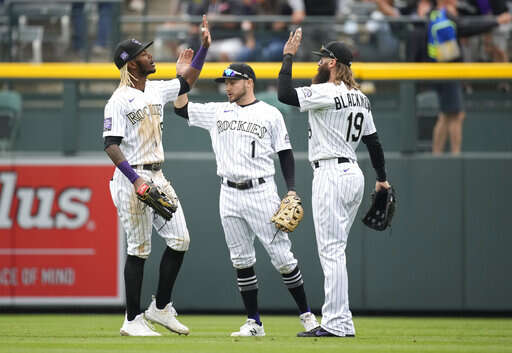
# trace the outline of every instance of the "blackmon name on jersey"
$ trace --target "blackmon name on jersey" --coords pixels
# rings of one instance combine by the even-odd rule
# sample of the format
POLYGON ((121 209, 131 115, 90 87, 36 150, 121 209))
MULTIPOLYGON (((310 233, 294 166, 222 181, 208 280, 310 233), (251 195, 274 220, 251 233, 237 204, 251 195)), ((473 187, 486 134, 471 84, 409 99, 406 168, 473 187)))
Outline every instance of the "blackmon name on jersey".
POLYGON ((346 94, 335 97, 334 98, 335 105, 335 109, 340 110, 338 109, 353 107, 364 107, 367 111, 371 111, 371 105, 369 100, 366 96, 357 93, 347 92, 346 94), (345 99, 342 97, 345 96, 345 99))

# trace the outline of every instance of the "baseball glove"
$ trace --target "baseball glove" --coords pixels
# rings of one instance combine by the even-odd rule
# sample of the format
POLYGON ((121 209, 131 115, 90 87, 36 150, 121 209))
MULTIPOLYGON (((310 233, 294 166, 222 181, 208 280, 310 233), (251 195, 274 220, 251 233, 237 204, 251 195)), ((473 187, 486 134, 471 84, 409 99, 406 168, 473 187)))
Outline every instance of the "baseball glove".
POLYGON ((271 219, 278 229, 285 232, 293 232, 296 228, 302 219, 304 215, 304 211, 302 206, 300 197, 297 195, 288 195, 281 201, 279 209, 276 212, 271 219))
POLYGON ((370 228, 378 231, 382 231, 391 226, 391 222, 395 212, 396 204, 396 197, 394 189, 392 187, 388 189, 383 188, 377 192, 372 193, 372 203, 370 209, 362 220, 363 223, 370 228))
POLYGON ((165 219, 170 220, 172 216, 176 211, 178 206, 177 201, 174 197, 169 197, 164 193, 158 189, 156 185, 151 182, 145 182, 138 188, 136 193, 138 199, 147 205, 151 207, 154 211, 165 219))

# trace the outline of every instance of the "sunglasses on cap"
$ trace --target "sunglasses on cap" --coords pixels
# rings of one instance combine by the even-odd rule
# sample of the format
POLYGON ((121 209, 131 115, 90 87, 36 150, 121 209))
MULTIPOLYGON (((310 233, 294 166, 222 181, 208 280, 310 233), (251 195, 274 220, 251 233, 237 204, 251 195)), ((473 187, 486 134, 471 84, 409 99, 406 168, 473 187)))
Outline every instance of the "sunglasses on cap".
POLYGON ((244 74, 234 70, 227 68, 229 69, 225 69, 223 73, 223 77, 228 78, 238 78, 249 79, 250 77, 246 74, 244 74))
POLYGON ((323 52, 329 55, 327 56, 333 59, 336 59, 337 61, 337 58, 333 52, 325 47, 323 44, 320 50, 320 52, 323 52))

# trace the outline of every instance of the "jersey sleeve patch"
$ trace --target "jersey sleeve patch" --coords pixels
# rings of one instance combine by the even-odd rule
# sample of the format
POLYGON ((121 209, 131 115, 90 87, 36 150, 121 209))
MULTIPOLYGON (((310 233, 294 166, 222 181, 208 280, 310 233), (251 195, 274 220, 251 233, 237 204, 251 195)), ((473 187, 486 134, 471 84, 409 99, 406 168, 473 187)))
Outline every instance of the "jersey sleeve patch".
POLYGON ((112 117, 106 117, 105 116, 104 121, 103 131, 111 131, 112 127, 112 117))
POLYGON ((306 87, 302 88, 302 90, 303 93, 305 98, 308 98, 312 96, 312 90, 310 88, 306 87))

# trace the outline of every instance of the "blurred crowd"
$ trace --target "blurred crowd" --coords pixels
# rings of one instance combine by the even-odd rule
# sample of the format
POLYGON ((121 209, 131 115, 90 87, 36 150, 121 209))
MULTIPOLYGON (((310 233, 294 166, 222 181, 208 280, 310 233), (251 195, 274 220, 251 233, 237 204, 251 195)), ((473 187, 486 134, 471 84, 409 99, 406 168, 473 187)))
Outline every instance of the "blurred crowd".
MULTIPOLYGON (((182 47, 198 48, 198 25, 186 20, 207 14, 210 21, 214 43, 208 54, 209 61, 280 61, 282 47, 290 32, 299 25, 304 28, 304 49, 298 53, 300 60, 314 60, 309 52, 320 44, 335 40, 343 40, 354 48, 357 61, 432 61, 428 54, 429 23, 437 10, 444 9, 456 23, 457 43, 460 53, 456 61, 508 62, 510 34, 510 2, 504 0, 335 0, 164 0, 123 0, 120 15, 169 17, 182 20, 145 25, 123 22, 120 29, 121 37, 135 36, 139 38, 143 35, 157 41, 155 56, 161 60, 174 60, 182 47), (250 21, 253 16, 257 16, 262 20, 250 21)), ((69 25, 70 29, 69 46, 61 61, 103 61, 109 58, 113 47, 112 28, 116 25, 111 2, 86 3, 78 1, 70 1, 69 25)), ((47 44, 43 37, 43 48, 51 46, 50 39, 47 44)), ((44 52, 41 60, 46 60, 44 52)), ((0 7, 5 7, 1 0, 0 7)), ((19 57, 11 59, 20 61, 19 57)))

